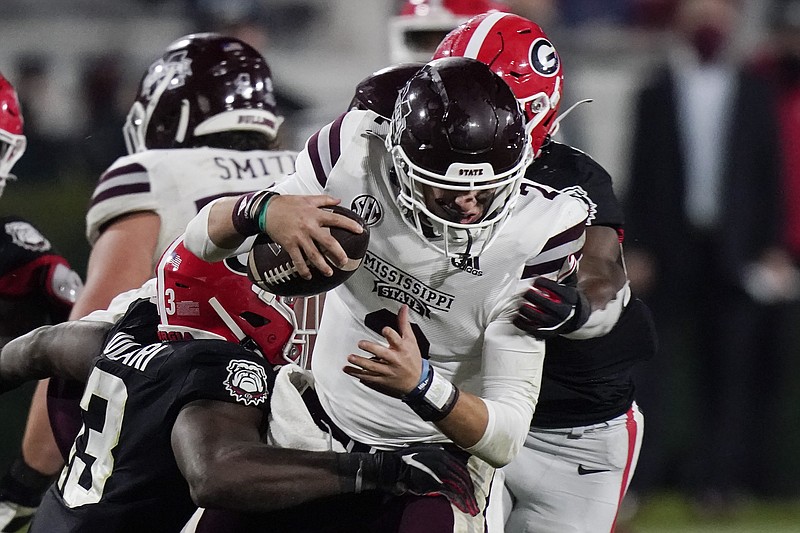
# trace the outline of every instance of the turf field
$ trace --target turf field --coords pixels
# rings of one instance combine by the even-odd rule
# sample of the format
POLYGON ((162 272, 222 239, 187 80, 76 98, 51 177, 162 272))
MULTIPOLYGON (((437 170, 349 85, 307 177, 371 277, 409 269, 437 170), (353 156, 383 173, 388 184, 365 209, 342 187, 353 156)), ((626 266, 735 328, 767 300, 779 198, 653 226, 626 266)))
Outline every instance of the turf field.
POLYGON ((744 503, 724 516, 709 516, 697 509, 689 499, 679 494, 665 494, 641 504, 633 518, 621 524, 616 533, 800 533, 800 498, 794 500, 754 501, 744 503))

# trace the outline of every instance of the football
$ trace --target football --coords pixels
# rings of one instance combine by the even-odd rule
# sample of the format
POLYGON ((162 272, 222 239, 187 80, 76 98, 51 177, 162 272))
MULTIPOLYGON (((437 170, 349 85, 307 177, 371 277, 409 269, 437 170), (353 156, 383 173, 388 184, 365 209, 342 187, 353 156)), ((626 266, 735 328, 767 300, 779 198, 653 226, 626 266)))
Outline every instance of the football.
POLYGON ((329 278, 325 276, 308 262, 312 275, 311 279, 305 280, 298 274, 288 253, 280 246, 270 241, 267 235, 262 234, 257 237, 248 255, 247 268, 248 277, 259 288, 280 296, 309 296, 319 294, 332 289, 344 282, 359 268, 365 255, 369 241, 369 230, 364 220, 352 210, 339 206, 327 206, 322 208, 348 217, 358 222, 365 230, 360 234, 355 234, 343 229, 334 227, 330 228, 331 235, 339 242, 349 258, 348 264, 341 269, 328 259, 329 264, 334 272, 329 278))

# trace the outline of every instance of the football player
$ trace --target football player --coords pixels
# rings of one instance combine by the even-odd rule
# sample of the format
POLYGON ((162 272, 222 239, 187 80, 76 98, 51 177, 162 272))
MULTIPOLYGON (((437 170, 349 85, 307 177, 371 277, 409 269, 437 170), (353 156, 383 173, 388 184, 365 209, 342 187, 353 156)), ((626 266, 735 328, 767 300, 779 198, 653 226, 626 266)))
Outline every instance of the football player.
MULTIPOLYGON (((396 449, 416 443, 451 443, 470 453, 469 465, 480 509, 484 509, 494 468, 510 462, 525 442, 539 387, 545 343, 513 326, 512 320, 533 276, 562 279, 573 273, 582 245, 587 213, 584 203, 522 179, 531 154, 520 108, 508 86, 484 64, 469 58, 447 58, 427 63, 402 88, 390 120, 370 110, 352 109, 312 136, 297 159, 297 172, 275 188, 234 199, 219 199, 202 210, 187 227, 186 247, 209 261, 235 254, 246 236, 264 232, 291 254, 298 275, 308 278, 311 267, 332 273, 319 249, 341 264, 347 257, 324 226, 333 224, 330 213, 316 207, 342 202, 365 218, 372 234, 363 266, 344 283, 328 293, 312 364, 320 404, 333 423, 335 433, 352 449, 396 449)), ((397 531, 418 531, 435 523, 435 531, 485 531, 485 516, 464 513, 442 498, 409 498, 396 503, 397 531)), ((576 301, 563 330, 580 328, 589 312, 583 301, 576 301)), ((354 223, 346 229, 361 231, 354 223)))
POLYGON ((533 335, 546 340, 546 355, 539 399, 523 450, 503 472, 513 500, 505 530, 543 533, 568 531, 585 532, 611 531, 637 463, 642 440, 643 417, 634 400, 634 385, 630 374, 635 364, 652 356, 656 349, 655 333, 648 307, 639 300, 631 297, 622 255, 623 215, 608 173, 585 153, 550 138, 558 126, 556 117, 563 90, 563 67, 555 47, 537 24, 515 14, 489 13, 476 16, 450 33, 435 51, 434 57, 466 56, 485 62, 508 83, 525 111, 535 158, 525 178, 581 198, 589 209, 585 243, 578 273, 578 287, 588 298, 594 311, 581 331, 566 336, 552 327, 571 311, 562 302, 578 297, 574 288, 538 280, 525 295, 526 303, 515 323, 533 335))
POLYGON ((467 510, 475 507, 465 464, 438 446, 410 447, 400 452, 342 453, 303 451, 267 446, 262 440, 277 379, 273 364, 281 362, 294 334, 293 310, 277 297, 252 286, 238 258, 210 265, 188 253, 179 239, 169 247, 158 266, 156 305, 146 298, 135 301, 116 325, 101 321, 81 320, 38 329, 7 344, 0 353, 0 393, 24 381, 54 374, 87 383, 81 402, 83 424, 59 479, 50 487, 31 525, 30 532, 178 532, 198 505, 249 511, 265 511, 294 506, 315 498, 378 489, 395 495, 442 493, 467 510))
MULTIPOLYGON (((29 222, 18 216, 4 215, 0 219, 3 230, 0 235, 0 343, 19 336, 39 326, 65 320, 82 287, 82 280, 71 268, 67 261, 56 252, 47 238, 29 222)), ((37 465, 28 454, 22 454, 12 465, 0 482, 0 531, 18 531, 29 522, 31 514, 41 498, 41 494, 52 480, 51 476, 41 473, 37 465)), ((11 169, 27 148, 23 128, 23 119, 16 91, 6 78, 0 74, 0 196, 8 179, 14 179, 11 169)))
MULTIPOLYGON (((184 231, 186 223, 203 205, 220 196, 235 195, 267 187, 294 170, 295 153, 279 148, 278 133, 282 119, 276 110, 270 67, 259 52, 240 40, 214 33, 190 34, 174 41, 144 74, 123 130, 129 154, 119 159, 99 178, 86 218, 88 239, 92 245, 84 291, 69 316, 75 320, 94 310, 105 308, 116 294, 137 287, 153 276, 154 265, 168 244, 184 231)), ((48 402, 61 453, 53 444, 52 432, 45 413, 45 381, 36 390, 23 446, 26 458, 34 457, 37 470, 45 474, 57 473, 77 430, 77 401, 83 386, 51 387, 48 402)))

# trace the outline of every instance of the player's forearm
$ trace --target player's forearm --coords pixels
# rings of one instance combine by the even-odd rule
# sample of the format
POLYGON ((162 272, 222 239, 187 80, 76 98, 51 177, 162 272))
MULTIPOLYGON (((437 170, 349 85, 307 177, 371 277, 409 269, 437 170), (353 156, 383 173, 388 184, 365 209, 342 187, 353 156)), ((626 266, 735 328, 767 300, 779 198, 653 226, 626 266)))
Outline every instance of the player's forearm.
POLYGON ((219 455, 204 477, 189 481, 193 499, 200 507, 211 507, 256 512, 264 512, 287 508, 315 499, 354 491, 355 475, 349 480, 343 479, 339 472, 336 454, 273 448, 269 448, 257 443, 219 455))
POLYGON ((3 346, 0 352, 0 394, 13 390, 25 382, 41 377, 47 377, 47 373, 37 377, 35 370, 35 351, 29 356, 27 349, 35 339, 38 329, 25 335, 13 339, 3 346))
POLYGON ((460 392, 458 400, 451 413, 443 419, 436 423, 437 427, 456 444, 462 448, 466 449, 475 445, 485 433, 488 422, 488 411, 484 402, 478 397, 468 393, 460 392))
POLYGON ((210 208, 207 226, 208 236, 214 244, 222 248, 231 249, 235 249, 243 242, 245 237, 238 233, 232 223, 232 214, 237 198, 223 198, 214 203, 210 208))
POLYGON ((593 310, 605 308, 606 304, 613 299, 626 282, 626 276, 620 260, 621 252, 617 232, 611 227, 598 226, 587 228, 583 252, 578 272, 578 285, 587 297, 593 310))
POLYGON ((184 237, 184 244, 189 251, 204 260, 213 262, 222 260, 244 250, 248 239, 236 231, 231 217, 237 198, 222 198, 207 205, 188 223, 184 237))
POLYGON ((0 352, 0 392, 11 390, 28 381, 55 376, 76 380, 85 380, 91 367, 91 362, 98 352, 98 347, 102 346, 102 339, 110 325, 101 323, 79 322, 66 322, 55 326, 43 326, 11 341, 0 352))

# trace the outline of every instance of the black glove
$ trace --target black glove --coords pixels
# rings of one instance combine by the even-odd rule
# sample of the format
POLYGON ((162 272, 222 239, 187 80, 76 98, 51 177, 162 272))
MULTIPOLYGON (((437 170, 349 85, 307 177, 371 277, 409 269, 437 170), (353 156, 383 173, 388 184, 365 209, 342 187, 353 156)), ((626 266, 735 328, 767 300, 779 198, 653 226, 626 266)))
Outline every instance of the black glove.
POLYGON ((470 454, 460 450, 449 451, 439 445, 423 444, 411 446, 397 451, 379 451, 373 454, 361 453, 340 454, 339 459, 340 474, 355 480, 355 492, 377 489, 396 495, 410 494, 422 496, 442 495, 461 511, 475 517, 480 511, 475 497, 474 486, 467 465, 470 454))
POLYGON ((546 278, 539 277, 535 279, 532 285, 523 296, 523 302, 513 320, 513 324, 524 331, 540 339, 544 340, 577 330, 587 322, 591 311, 589 303, 584 294, 576 287, 559 283, 546 278))

